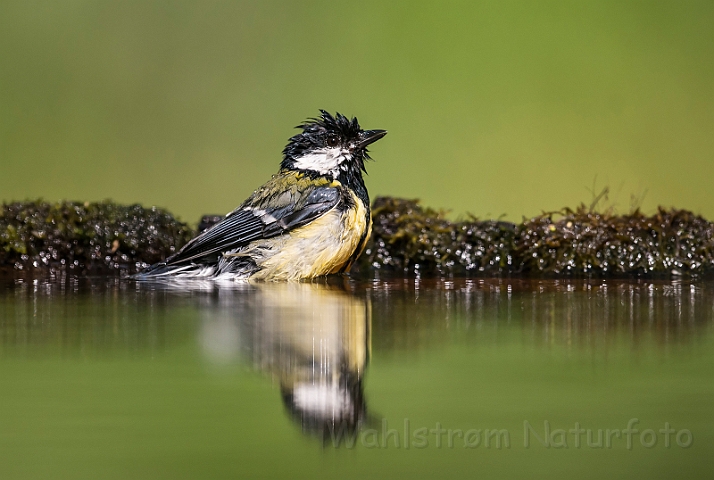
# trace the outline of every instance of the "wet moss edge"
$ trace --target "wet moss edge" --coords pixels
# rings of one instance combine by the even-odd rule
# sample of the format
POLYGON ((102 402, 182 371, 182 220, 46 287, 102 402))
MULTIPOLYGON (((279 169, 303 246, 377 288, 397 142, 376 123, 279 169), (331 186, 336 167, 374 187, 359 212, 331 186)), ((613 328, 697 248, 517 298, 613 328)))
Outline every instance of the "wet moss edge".
POLYGON ((47 202, 39 200, 3 204, 0 213, 0 267, 4 269, 21 270, 43 269, 64 270, 80 274, 103 274, 113 272, 130 274, 147 265, 161 260, 179 249, 195 235, 195 231, 166 211, 157 207, 145 208, 140 205, 121 205, 110 201, 98 202, 47 202))
MULTIPOLYGON (((698 276, 714 272, 714 224, 687 210, 659 208, 653 215, 645 215, 638 211, 625 215, 594 211, 584 206, 543 214, 517 224, 472 218, 454 222, 448 220, 443 212, 424 207, 418 201, 391 197, 378 197, 373 204, 373 235, 353 271, 363 275, 385 272, 402 275, 505 275, 578 276, 698 276)), ((39 201, 4 203, 0 212, 0 270, 61 270, 81 274, 132 273, 177 251, 198 232, 163 209, 103 202, 47 202, 39 201)), ((205 216, 198 228, 203 229, 221 219, 217 216, 205 216)))
POLYGON ((714 271, 714 224, 687 210, 658 208, 654 215, 646 216, 638 210, 626 215, 617 215, 611 212, 598 212, 582 204, 574 210, 568 208, 543 214, 516 224, 492 220, 482 221, 475 218, 454 222, 447 220, 443 212, 421 206, 418 201, 379 196, 373 204, 373 234, 357 266, 361 272, 376 270, 414 274, 507 274, 553 276, 596 276, 601 277, 702 275, 714 271))

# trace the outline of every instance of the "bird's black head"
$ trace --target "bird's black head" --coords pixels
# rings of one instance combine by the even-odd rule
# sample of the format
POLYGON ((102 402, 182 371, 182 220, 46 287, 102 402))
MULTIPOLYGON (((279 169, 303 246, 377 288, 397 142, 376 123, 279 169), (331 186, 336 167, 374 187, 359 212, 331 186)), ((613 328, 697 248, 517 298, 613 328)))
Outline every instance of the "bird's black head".
POLYGON ((349 119, 338 113, 334 116, 324 110, 320 110, 320 117, 311 119, 296 127, 304 130, 300 134, 293 136, 289 141, 283 152, 284 157, 281 165, 282 169, 306 171, 335 178, 346 177, 351 178, 356 177, 361 179, 361 172, 365 170, 364 161, 370 158, 367 151, 367 146, 385 136, 387 132, 383 130, 362 130, 356 118, 349 119))

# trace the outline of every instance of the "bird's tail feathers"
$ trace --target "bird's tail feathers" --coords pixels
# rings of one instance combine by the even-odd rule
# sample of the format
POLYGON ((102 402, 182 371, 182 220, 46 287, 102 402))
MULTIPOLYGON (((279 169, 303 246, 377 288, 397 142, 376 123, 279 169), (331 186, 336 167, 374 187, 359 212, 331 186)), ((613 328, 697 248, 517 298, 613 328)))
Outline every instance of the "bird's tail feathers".
POLYGON ((185 271, 191 269, 194 265, 170 265, 165 262, 160 262, 152 265, 143 271, 136 274, 130 277, 137 280, 148 279, 165 276, 174 275, 185 271))

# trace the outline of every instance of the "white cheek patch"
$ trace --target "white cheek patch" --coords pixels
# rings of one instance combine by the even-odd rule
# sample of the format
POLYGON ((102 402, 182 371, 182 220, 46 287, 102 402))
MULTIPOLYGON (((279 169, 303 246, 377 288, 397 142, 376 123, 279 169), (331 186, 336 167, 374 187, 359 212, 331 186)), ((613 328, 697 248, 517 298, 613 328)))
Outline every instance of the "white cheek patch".
POLYGON ((349 151, 341 148, 327 148, 312 152, 296 159, 295 160, 294 166, 299 169, 315 171, 323 175, 328 174, 337 175, 341 164, 350 158, 349 151))

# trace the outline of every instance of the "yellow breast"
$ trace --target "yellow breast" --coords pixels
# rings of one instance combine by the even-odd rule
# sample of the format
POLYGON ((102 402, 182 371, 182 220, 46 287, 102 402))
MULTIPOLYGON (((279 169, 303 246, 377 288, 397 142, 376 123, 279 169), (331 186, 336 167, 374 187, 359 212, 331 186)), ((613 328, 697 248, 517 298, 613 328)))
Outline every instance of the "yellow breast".
POLYGON ((270 245, 261 245, 264 250, 267 246, 271 252, 259 264, 261 270, 255 273, 250 279, 273 281, 296 280, 321 276, 342 271, 350 261, 355 251, 364 247, 362 240, 364 233, 371 231, 371 220, 367 219, 366 208, 361 200, 352 193, 355 207, 342 211, 335 208, 311 223, 270 241, 270 245))

